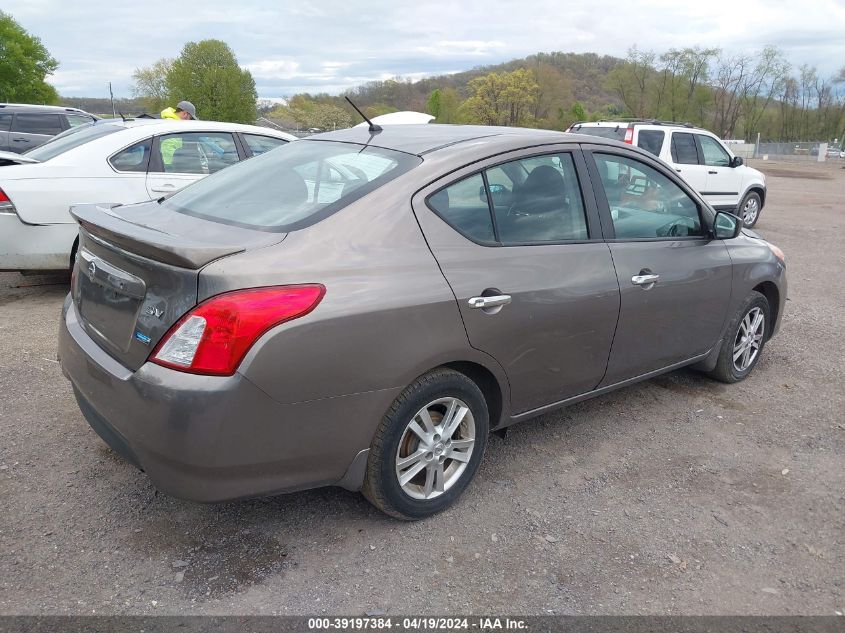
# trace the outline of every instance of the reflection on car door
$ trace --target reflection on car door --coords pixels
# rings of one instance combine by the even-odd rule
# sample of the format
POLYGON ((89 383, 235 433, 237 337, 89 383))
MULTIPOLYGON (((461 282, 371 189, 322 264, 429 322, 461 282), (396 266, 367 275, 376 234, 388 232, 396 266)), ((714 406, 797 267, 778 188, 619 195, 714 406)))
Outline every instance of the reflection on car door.
POLYGON ((621 306, 618 324, 603 387, 696 357, 709 351, 716 342, 724 322, 730 296, 732 268, 726 245, 722 241, 710 239, 707 219, 696 200, 657 167, 595 146, 590 167, 601 212, 607 226, 613 226, 613 236, 608 238, 621 292, 621 306), (601 175, 615 170, 631 173, 631 180, 620 193, 616 183, 601 175))
POLYGON ((147 175, 147 189, 150 196, 154 198, 173 193, 211 173, 215 172, 239 161, 240 157, 232 134, 227 132, 192 132, 162 135, 154 139, 152 154, 147 175))
POLYGON ((703 194, 706 200, 714 206, 734 206, 738 204, 741 193, 742 172, 731 166, 731 158, 727 151, 712 137, 701 134, 695 135, 705 165, 707 169, 707 184, 703 194))
POLYGON ((598 218, 592 196, 583 199, 579 183, 588 182, 581 152, 562 151, 538 157, 525 150, 518 153, 526 158, 491 166, 479 173, 479 165, 466 168, 422 190, 413 199, 413 209, 445 277, 454 292, 471 346, 492 356, 505 369, 511 388, 511 406, 515 415, 593 390, 604 374, 618 314, 619 290, 608 246, 600 238, 598 218))

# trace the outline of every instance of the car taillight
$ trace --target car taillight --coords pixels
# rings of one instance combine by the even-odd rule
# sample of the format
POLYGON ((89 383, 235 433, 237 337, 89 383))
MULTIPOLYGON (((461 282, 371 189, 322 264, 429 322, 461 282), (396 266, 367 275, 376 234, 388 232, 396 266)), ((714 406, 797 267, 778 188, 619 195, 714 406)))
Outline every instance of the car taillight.
POLYGON ((12 202, 6 193, 0 187, 0 213, 4 212, 9 213, 15 213, 15 208, 12 202))
POLYGON ((325 293, 325 287, 319 284, 267 287, 228 292, 208 299, 184 315, 167 333, 150 355, 150 361, 169 368, 190 373, 210 375, 232 375, 252 345, 268 330, 280 324, 306 315, 318 305, 325 293))
POLYGON ((623 142, 627 144, 633 144, 633 127, 628 127, 626 130, 623 142))

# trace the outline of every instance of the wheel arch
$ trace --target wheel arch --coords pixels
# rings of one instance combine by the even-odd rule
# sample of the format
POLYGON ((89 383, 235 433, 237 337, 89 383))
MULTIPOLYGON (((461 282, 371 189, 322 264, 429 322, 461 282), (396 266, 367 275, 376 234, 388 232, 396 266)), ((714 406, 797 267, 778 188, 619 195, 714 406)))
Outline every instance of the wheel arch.
POLYGON ((780 297, 780 292, 776 284, 770 281, 765 281, 756 285, 752 290, 763 294, 769 305, 769 321, 766 328, 766 340, 769 340, 772 336, 774 325, 777 321, 779 315, 780 297))
POLYGON ((503 419, 503 390, 497 378, 489 369, 478 363, 470 361, 455 361, 441 364, 441 366, 458 372, 466 376, 476 384, 482 392, 488 407, 491 430, 501 426, 503 419))

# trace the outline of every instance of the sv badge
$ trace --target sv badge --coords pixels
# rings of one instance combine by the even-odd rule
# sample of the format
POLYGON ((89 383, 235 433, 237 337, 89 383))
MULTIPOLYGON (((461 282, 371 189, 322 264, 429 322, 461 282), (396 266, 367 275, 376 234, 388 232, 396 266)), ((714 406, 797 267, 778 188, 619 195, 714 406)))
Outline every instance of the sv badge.
POLYGON ((161 319, 162 315, 164 314, 164 310, 154 306, 147 306, 144 311, 146 315, 155 317, 161 319))

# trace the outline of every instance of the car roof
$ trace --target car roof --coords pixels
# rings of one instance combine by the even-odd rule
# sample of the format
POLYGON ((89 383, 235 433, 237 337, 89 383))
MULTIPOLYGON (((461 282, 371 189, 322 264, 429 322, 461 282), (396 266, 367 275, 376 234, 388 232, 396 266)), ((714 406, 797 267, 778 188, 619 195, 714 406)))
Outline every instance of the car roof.
POLYGON ((149 132, 154 133, 177 131, 232 131, 257 134, 263 134, 288 139, 295 139, 293 135, 269 127, 216 121, 145 118, 123 118, 101 119, 93 125, 113 125, 127 129, 140 128, 152 128, 149 132))
MULTIPOLYGON (((508 145, 523 141, 527 144, 536 143, 573 142, 573 137, 557 131, 507 127, 435 124, 411 125, 385 125, 380 132, 371 133, 367 127, 356 127, 315 135, 302 140, 309 141, 334 141, 376 146, 421 156, 444 148, 479 139, 499 140, 508 145)), ((593 137, 589 137, 589 142, 593 142, 593 137)))
POLYGON ((76 113, 94 116, 83 110, 76 108, 61 106, 40 105, 30 104, 6 103, 0 103, 0 112, 28 112, 26 111, 53 113, 76 113))

